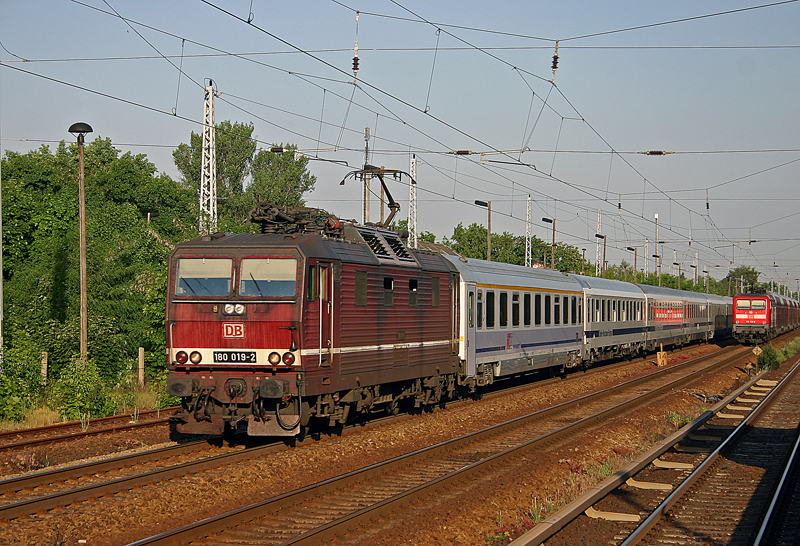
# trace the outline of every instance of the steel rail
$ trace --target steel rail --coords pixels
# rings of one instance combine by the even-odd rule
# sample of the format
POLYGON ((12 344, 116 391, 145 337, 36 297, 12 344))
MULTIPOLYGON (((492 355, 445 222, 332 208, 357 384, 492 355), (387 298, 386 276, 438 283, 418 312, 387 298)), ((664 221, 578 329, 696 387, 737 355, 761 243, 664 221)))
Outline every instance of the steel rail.
MULTIPOLYGON (((0 451, 16 449, 92 436, 119 431, 140 428, 146 428, 165 424, 169 422, 171 415, 163 418, 137 423, 124 423, 119 425, 98 429, 86 430, 53 436, 48 436, 4 444, 0 443, 0 451)), ((19 429, 0 433, 0 439, 49 432, 82 426, 78 421, 28 429, 19 429)), ((90 420, 90 425, 126 419, 128 417, 119 415, 90 420)), ((164 412, 178 408, 169 408, 165 410, 153 410, 148 413, 164 412)))
POLYGON ((0 495, 17 492, 23 490, 82 477, 82 476, 102 473, 148 462, 153 462, 186 454, 196 452, 208 444, 207 440, 199 440, 194 442, 160 448, 108 459, 80 464, 59 469, 48 470, 32 474, 15 477, 0 481, 0 495))
MULTIPOLYGON (((80 421, 69 421, 67 422, 56 423, 49 425, 20 429, 13 429, 0 432, 0 440, 9 437, 41 432, 47 432, 64 428, 76 427, 79 428, 82 426, 80 421)), ((89 426, 109 422, 116 420, 132 419, 136 416, 132 413, 128 413, 96 418, 89 420, 89 426)), ((181 408, 178 406, 151 410, 145 410, 138 413, 138 417, 148 416, 155 414, 175 412, 181 408)))
POLYGON ((791 371, 783 379, 764 399, 760 404, 753 409, 724 441, 665 499, 663 503, 659 506, 622 542, 621 546, 633 546, 643 539, 647 533, 657 525, 668 510, 696 483, 705 475, 707 470, 718 460, 722 457, 722 452, 729 446, 734 444, 748 429, 750 424, 758 418, 779 396, 795 376, 800 374, 800 363, 795 365, 791 371))
POLYGON ((794 444, 793 449, 769 506, 765 517, 752 546, 767 546, 770 540, 769 533, 778 525, 785 515, 780 508, 780 503, 783 498, 790 493, 791 488, 795 486, 794 481, 797 479, 797 474, 800 467, 800 433, 794 444), (791 480, 793 476, 795 480, 791 480))
POLYGON ((13 503, 0 507, 0 519, 11 519, 40 510, 48 510, 71 503, 130 489, 159 481, 163 481, 205 470, 232 464, 284 449, 286 449, 284 444, 276 442, 263 446, 244 449, 234 453, 227 453, 167 467, 91 485, 13 503))
MULTIPOLYGON (((262 516, 283 511, 289 507, 303 505, 310 499, 334 495, 349 485, 379 476, 390 476, 400 467, 406 467, 452 453, 457 448, 488 439, 541 420, 545 416, 584 405, 588 402, 601 399, 623 388, 633 388, 644 383, 722 355, 717 353, 696 359, 554 406, 401 456, 293 491, 177 529, 169 531, 132 543, 136 546, 159 544, 184 544, 197 538, 222 531, 262 516)), ((505 450, 463 467, 426 483, 335 520, 287 541, 285 545, 315 544, 334 537, 370 519, 394 512, 401 506, 420 495, 434 495, 436 491, 480 473, 492 465, 512 460, 519 461, 520 453, 553 441, 590 424, 603 420, 637 405, 651 403, 654 394, 664 394, 689 383, 701 376, 741 358, 742 352, 735 347, 720 353, 733 352, 737 354, 664 384, 654 390, 631 397, 621 403, 505 450)))
POLYGON ((553 536, 586 510, 605 497, 670 449, 703 426, 720 411, 733 402, 756 383, 764 374, 759 374, 728 395, 711 409, 706 411, 691 422, 669 436, 638 457, 633 461, 602 482, 592 487, 567 505, 538 524, 531 530, 511 542, 508 546, 537 546, 553 536))

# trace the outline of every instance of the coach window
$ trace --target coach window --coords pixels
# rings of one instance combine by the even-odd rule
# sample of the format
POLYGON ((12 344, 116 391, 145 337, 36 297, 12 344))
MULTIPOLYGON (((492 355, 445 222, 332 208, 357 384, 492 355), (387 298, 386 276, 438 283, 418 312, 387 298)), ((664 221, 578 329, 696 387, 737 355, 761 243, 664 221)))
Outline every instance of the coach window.
POLYGON ((500 292, 499 297, 499 324, 501 328, 506 328, 508 324, 508 292, 500 292))
POLYGON ((355 271, 355 304, 358 306, 367 306, 367 271, 355 271))
POLYGON ((553 296, 554 306, 554 324, 558 325, 560 322, 561 313, 560 304, 560 296, 553 296))
MULTIPOLYGON (((566 324, 565 325, 569 323, 569 298, 568 296, 564 296, 563 301, 563 324, 566 324)), ((574 302, 574 298, 573 296, 573 300, 574 302)))
MULTIPOLYGON (((409 306, 414 307, 418 305, 418 279, 409 279, 409 306)), ((470 304, 470 309, 472 309, 472 301, 470 304)), ((470 294, 472 298, 473 297, 471 292, 470 294)))
POLYGON ((523 299, 523 322, 526 327, 531 326, 531 296, 529 293, 525 293, 523 299))
POLYGON ((479 290, 477 296, 477 327, 482 330, 483 327, 483 291, 479 290))
POLYGON ((495 322, 495 295, 494 291, 486 291, 486 328, 494 328, 495 322))
POLYGON ((394 306, 394 282, 393 278, 389 277, 384 277, 384 306, 394 306))
POLYGON ((475 326, 474 322, 475 308, 475 295, 473 291, 470 290, 468 298, 468 326, 471 330, 475 326))
POLYGON ((607 301, 608 300, 602 299, 601 302, 601 322, 605 322, 606 321, 607 301))
POLYGON ((519 327, 520 323, 520 307, 519 294, 515 292, 512 296, 512 327, 519 327))
POLYGON ((541 325, 542 321, 542 307, 541 294, 535 294, 535 325, 537 326, 541 325))
POLYGON ((544 299, 544 325, 550 325, 551 323, 552 306, 551 301, 551 295, 546 295, 544 299))
POLYGON ((432 278, 431 293, 431 303, 432 307, 440 307, 440 280, 437 276, 432 278))

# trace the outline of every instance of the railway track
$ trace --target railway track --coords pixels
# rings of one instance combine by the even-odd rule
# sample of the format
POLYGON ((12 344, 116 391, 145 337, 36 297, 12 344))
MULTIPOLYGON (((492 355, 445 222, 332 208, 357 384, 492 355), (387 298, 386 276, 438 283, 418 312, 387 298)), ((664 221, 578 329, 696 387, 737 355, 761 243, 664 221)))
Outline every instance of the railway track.
POLYGON ((58 442, 126 430, 167 425, 171 416, 177 412, 178 406, 156 410, 148 410, 137 413, 92 419, 83 423, 76 421, 61 423, 40 427, 6 431, 0 432, 0 452, 23 449, 35 446, 41 446, 58 442))
POLYGON ((706 545, 711 544, 796 544, 800 537, 800 519, 789 514, 800 514, 800 497, 796 478, 798 444, 797 429, 800 418, 800 365, 796 365, 777 387, 774 381, 757 381, 754 385, 741 389, 636 461, 540 524, 535 529, 512 542, 512 546, 559 545, 591 541, 628 546, 636 544, 706 545), (784 491, 773 494, 781 477, 784 491))
POLYGON ((602 427, 604 423, 652 403, 655 397, 664 396, 740 359, 745 351, 730 348, 723 351, 726 357, 710 365, 706 357, 664 369, 644 377, 504 423, 362 469, 271 498, 261 502, 133 543, 137 545, 154 544, 241 544, 258 536, 258 544, 316 544, 345 536, 357 543, 360 536, 365 542, 375 528, 374 521, 387 517, 390 525, 407 514, 449 496, 462 493, 476 487, 488 486, 498 475, 512 473, 528 463, 537 451, 551 449, 577 434, 587 434, 602 427))
POLYGON ((800 365, 795 365, 794 369, 707 459, 623 543, 624 546, 639 544, 674 544, 678 539, 684 544, 732 544, 751 545, 758 531, 775 487, 785 468, 785 461, 795 443, 800 414, 797 402, 800 397, 800 365))

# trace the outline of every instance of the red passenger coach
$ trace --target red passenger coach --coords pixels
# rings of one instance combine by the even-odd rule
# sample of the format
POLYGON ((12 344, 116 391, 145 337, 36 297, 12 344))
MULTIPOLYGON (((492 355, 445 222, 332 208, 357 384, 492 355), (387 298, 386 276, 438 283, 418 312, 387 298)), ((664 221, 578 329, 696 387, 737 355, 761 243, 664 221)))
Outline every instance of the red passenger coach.
POLYGON ((734 317, 733 330, 734 336, 740 343, 757 343, 769 340, 787 331, 797 328, 800 324, 800 302, 771 292, 739 294, 734 297, 734 317))
POLYGON ((342 223, 326 217, 308 217, 310 208, 282 212, 280 220, 267 227, 275 233, 206 236, 178 245, 170 260, 166 326, 169 392, 183 400, 177 430, 184 433, 219 434, 226 429, 246 428, 249 435, 294 436, 313 418, 324 418, 328 424, 344 423, 356 414, 381 410, 396 411, 402 402, 420 406, 438 403, 454 392, 458 378, 455 269, 437 254, 409 250, 394 231, 342 223))

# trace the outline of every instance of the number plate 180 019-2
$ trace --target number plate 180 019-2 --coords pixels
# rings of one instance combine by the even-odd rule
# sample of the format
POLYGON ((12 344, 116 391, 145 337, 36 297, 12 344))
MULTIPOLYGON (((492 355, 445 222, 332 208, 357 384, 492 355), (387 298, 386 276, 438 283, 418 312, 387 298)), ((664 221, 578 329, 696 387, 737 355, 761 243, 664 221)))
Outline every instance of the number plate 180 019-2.
POLYGON ((257 364, 256 351, 213 351, 213 359, 215 363, 238 363, 257 364))

